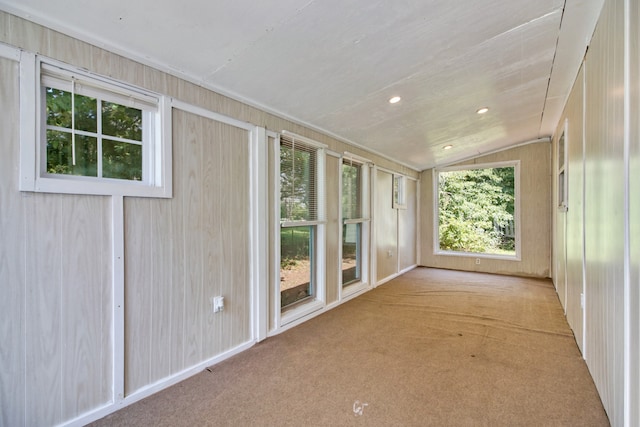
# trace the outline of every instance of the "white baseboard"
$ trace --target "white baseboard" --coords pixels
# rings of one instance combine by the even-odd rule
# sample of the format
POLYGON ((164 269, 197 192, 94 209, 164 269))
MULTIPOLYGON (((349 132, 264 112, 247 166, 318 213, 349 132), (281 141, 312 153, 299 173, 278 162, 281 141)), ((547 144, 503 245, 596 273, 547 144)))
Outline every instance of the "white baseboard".
POLYGON ((123 408, 180 382, 190 377, 199 373, 206 368, 221 362, 252 347, 256 343, 253 341, 249 341, 209 359, 199 363, 178 373, 162 379, 139 390, 119 401, 110 403, 62 424, 64 426, 82 426, 102 418, 123 408))
POLYGON ((386 277, 382 279, 377 282, 376 287, 381 285, 394 279, 412 270, 418 266, 419 265, 415 264, 413 265, 408 267, 404 269, 399 272, 386 277))

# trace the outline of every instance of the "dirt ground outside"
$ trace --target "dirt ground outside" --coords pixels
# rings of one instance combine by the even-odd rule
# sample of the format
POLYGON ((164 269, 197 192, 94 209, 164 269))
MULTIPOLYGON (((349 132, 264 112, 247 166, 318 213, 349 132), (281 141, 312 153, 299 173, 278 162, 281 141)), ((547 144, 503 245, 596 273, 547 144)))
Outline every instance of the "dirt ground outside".
MULTIPOLYGON (((297 261, 296 260, 294 265, 290 265, 281 269, 280 274, 281 279, 280 286, 280 292, 302 285, 309 283, 310 279, 310 274, 311 264, 309 260, 301 260, 297 261)), ((342 266, 343 271, 356 267, 356 259, 343 259, 342 266)))

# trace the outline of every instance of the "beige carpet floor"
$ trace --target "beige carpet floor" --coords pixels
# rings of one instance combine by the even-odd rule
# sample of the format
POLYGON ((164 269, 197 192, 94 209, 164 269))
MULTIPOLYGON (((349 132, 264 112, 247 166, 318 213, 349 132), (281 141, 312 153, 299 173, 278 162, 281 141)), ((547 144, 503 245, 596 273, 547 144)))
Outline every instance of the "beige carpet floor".
POLYGON ((605 426, 609 423, 594 385, 566 321, 551 281, 423 268, 418 268, 299 326, 262 342, 250 349, 161 392, 99 420, 97 426, 505 426, 605 426))

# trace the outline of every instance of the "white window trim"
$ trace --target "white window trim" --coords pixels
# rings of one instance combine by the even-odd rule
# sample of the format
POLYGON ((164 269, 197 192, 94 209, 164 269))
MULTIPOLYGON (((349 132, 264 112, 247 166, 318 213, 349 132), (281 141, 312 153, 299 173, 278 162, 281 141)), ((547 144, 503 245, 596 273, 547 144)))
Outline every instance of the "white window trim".
POLYGON ((558 155, 558 164, 560 161, 560 152, 559 154, 561 140, 562 141, 564 151, 562 161, 562 166, 558 165, 556 176, 556 185, 558 193, 557 196, 557 207, 560 212, 567 212, 568 208, 568 130, 568 119, 565 119, 560 136, 558 139, 557 149, 558 155), (560 176, 563 175, 562 188, 560 188, 560 176))
POLYGON ((370 244, 370 228, 371 224, 370 207, 370 185, 371 171, 373 164, 370 160, 345 151, 340 161, 338 173, 339 175, 339 194, 340 212, 342 212, 342 189, 343 185, 342 166, 345 160, 352 160, 361 167, 361 175, 362 179, 361 188, 361 218, 345 220, 341 219, 339 238, 339 266, 342 262, 342 237, 343 224, 361 224, 361 280, 344 285, 342 281, 342 268, 339 268, 339 299, 342 301, 370 288, 369 272, 370 244))
POLYGON ((433 246, 435 255, 464 257, 516 261, 521 261, 521 224, 520 217, 521 205, 520 200, 521 196, 520 191, 520 160, 515 160, 511 161, 507 161, 478 164, 469 164, 432 169, 433 199, 433 246), (438 183, 439 173, 449 171, 475 169, 498 168, 503 167, 515 167, 514 176, 514 222, 516 230, 515 235, 515 256, 481 253, 450 251, 441 250, 439 242, 439 188, 438 183))
POLYGON ((395 209, 406 209, 406 178, 404 175, 393 173, 392 176, 392 207, 395 209), (398 182, 398 194, 396 199, 395 189, 396 181, 398 182))
POLYGON ((171 125, 171 100, 167 97, 85 71, 61 62, 28 52, 22 51, 20 58, 20 168, 19 190, 24 191, 69 194, 109 195, 167 198, 172 197, 171 125), (41 66, 52 66, 95 82, 109 91, 111 87, 114 92, 157 101, 158 110, 153 130, 156 142, 149 145, 143 167, 144 181, 132 181, 115 179, 47 174, 43 169, 43 130, 41 108, 41 66))
POLYGON ((326 192, 325 186, 326 166, 326 156, 327 146, 305 137, 283 130, 274 140, 274 183, 275 181, 274 210, 275 215, 274 227, 275 237, 273 247, 275 251, 273 270, 274 287, 273 308, 275 315, 275 323, 274 328, 278 330, 285 326, 292 326, 312 314, 326 307, 326 206, 325 202, 326 192), (280 135, 285 135, 291 137, 317 149, 317 167, 319 172, 316 178, 318 201, 317 220, 311 221, 297 221, 281 222, 280 215, 280 135), (284 310, 280 307, 281 299, 279 286, 280 280, 280 265, 281 249, 279 236, 282 227, 291 227, 294 226, 316 226, 315 273, 315 286, 313 298, 306 301, 302 301, 298 304, 284 310))

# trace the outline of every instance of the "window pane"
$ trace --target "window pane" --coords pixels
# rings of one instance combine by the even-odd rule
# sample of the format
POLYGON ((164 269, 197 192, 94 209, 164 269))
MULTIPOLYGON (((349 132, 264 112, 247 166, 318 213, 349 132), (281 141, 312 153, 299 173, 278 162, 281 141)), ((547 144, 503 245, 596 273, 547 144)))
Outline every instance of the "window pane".
POLYGON ((280 165, 281 219, 288 221, 311 220, 317 219, 317 209, 315 189, 316 149, 299 144, 294 144, 282 138, 280 154, 280 165))
POLYGON ((138 141, 142 141, 142 110, 104 101, 102 103, 102 133, 106 135, 118 137, 138 141))
POLYGON ((515 255, 515 227, 514 220, 515 198, 515 168, 511 167, 475 169, 439 172, 439 244, 441 250, 506 255, 515 255))
POLYGON ((103 177, 131 180, 142 180, 142 146, 140 145, 123 142, 113 141, 104 139, 102 149, 102 159, 103 177))
POLYGON ((361 191, 360 187, 361 179, 361 169, 360 165, 342 164, 342 175, 343 179, 342 184, 342 215, 343 219, 354 219, 362 217, 361 210, 361 191))
POLYGON ((313 295, 314 259, 313 255, 315 244, 314 232, 315 226, 303 226, 301 227, 285 227, 281 228, 280 236, 281 240, 281 264, 280 273, 281 281, 280 285, 281 301, 281 307, 285 307, 312 296, 313 295))
POLYGON ((97 141, 95 137, 91 137, 79 135, 75 135, 75 149, 76 161, 74 166, 73 162, 72 147, 72 137, 71 133, 49 130, 47 130, 47 172, 54 174, 61 174, 87 176, 97 176, 97 141))
MULTIPOLYGON (((71 113, 72 115, 71 93, 66 91, 52 88, 46 88, 46 101, 47 125, 67 128, 71 130, 72 126, 71 113)), ((76 94, 74 97, 75 119, 75 129, 94 133, 97 132, 96 99, 76 94)))
POLYGON ((71 94, 65 91, 47 87, 46 90, 46 105, 47 125, 67 128, 71 129, 71 94))
POLYGON ((361 222, 356 224, 343 224, 343 231, 342 254, 342 282, 343 286, 362 280, 361 273, 361 267, 362 263, 361 252, 361 234, 362 226, 361 222))
POLYGON ((75 118, 75 129, 94 133, 97 132, 97 103, 96 99, 76 94, 74 98, 75 118))

